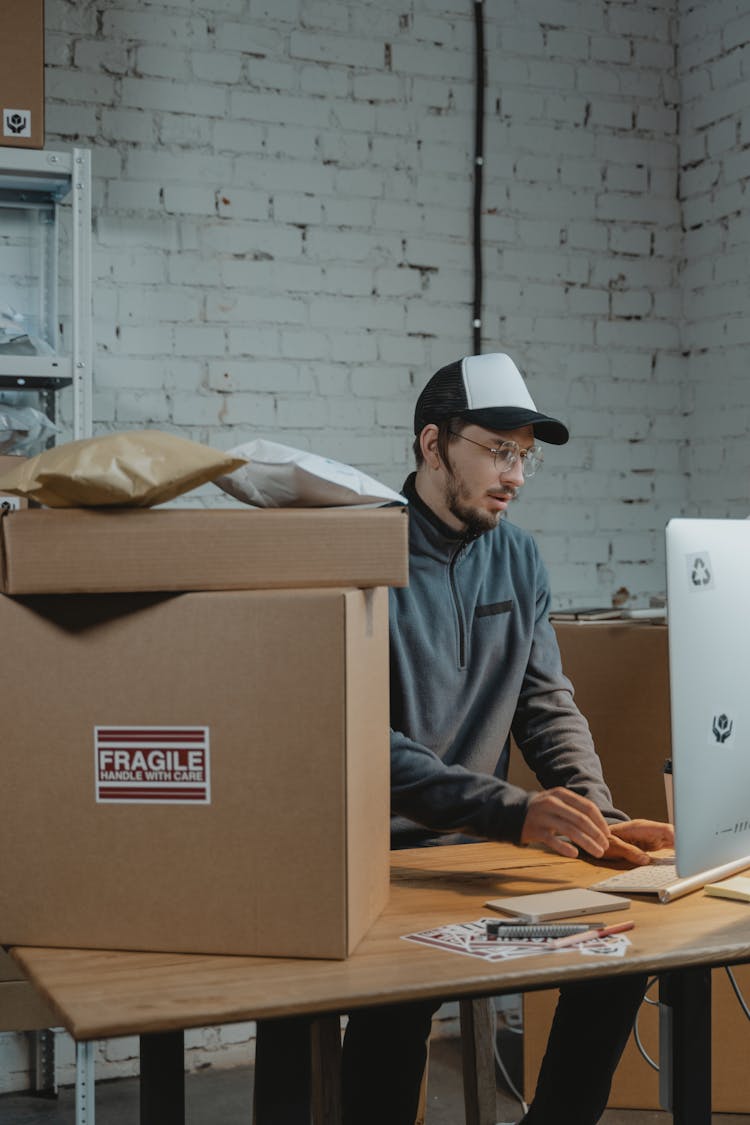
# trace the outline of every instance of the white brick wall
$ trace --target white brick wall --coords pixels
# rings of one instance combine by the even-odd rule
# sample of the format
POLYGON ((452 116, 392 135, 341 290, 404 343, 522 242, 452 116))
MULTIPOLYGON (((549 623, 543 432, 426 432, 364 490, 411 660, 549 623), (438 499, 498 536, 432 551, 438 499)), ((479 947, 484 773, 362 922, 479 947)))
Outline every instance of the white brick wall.
MULTIPOLYGON (((466 0, 255 0, 111 0, 105 5, 47 0, 47 147, 88 146, 93 150, 95 217, 96 430, 153 424, 224 448, 254 436, 267 436, 349 461, 398 488, 411 465, 411 416, 415 395, 435 368, 471 350, 471 204, 473 127, 473 4, 466 0)), ((487 50, 483 348, 509 350, 519 362, 540 405, 568 419, 574 435, 569 447, 548 450, 547 465, 513 514, 537 533, 549 565, 557 603, 604 602, 623 589, 636 605, 664 590, 662 532, 675 514, 745 515, 750 505, 748 484, 750 395, 744 355, 750 333, 746 276, 750 218, 745 202, 750 120, 746 55, 750 18, 734 0, 576 0, 484 3, 487 50)), ((189 501, 215 505, 229 502, 209 485, 189 501)))
MULTIPOLYGON (((97 427, 154 424, 225 447, 261 433, 347 459, 398 487, 410 466, 410 418, 415 395, 434 368, 470 350, 473 5, 442 0, 371 6, 362 0, 317 5, 308 0, 272 5, 209 1, 187 13, 177 4, 111 3, 97 22, 49 0, 49 109, 68 130, 48 140, 90 144, 97 187, 97 427)), ((583 539, 603 532, 611 567, 592 587, 588 570, 552 571, 557 600, 609 598, 618 586, 616 545, 597 518, 623 474, 640 499, 640 483, 629 458, 619 467, 612 437, 650 443, 663 419, 675 444, 669 371, 656 360, 680 352, 676 299, 679 216, 676 197, 674 4, 664 2, 634 23, 628 4, 604 6, 597 0, 574 6, 548 0, 533 6, 486 5, 487 81, 484 348, 506 347, 516 355, 541 403, 587 425, 587 449, 598 448, 596 463, 579 448, 547 457, 567 496, 578 474, 588 477, 585 527, 571 510, 564 521, 536 483, 518 512, 551 552, 559 536, 572 563, 592 555, 583 539), (633 368, 617 373, 619 421, 602 391, 619 357, 633 368), (590 355, 602 358, 595 375, 586 375, 590 355)), ((658 551, 631 592, 636 599, 661 590, 658 551)), ((226 503, 217 490, 203 489, 201 503, 226 503)))
POLYGON ((686 452, 687 510, 693 515, 745 517, 750 509, 750 457, 747 438, 750 422, 750 381, 747 370, 747 345, 750 340, 747 271, 750 225, 745 196, 750 168, 747 157, 750 87, 745 58, 750 37, 750 15, 745 6, 720 1, 686 9, 681 22, 681 197, 685 226, 683 288, 685 378, 693 393, 686 452))

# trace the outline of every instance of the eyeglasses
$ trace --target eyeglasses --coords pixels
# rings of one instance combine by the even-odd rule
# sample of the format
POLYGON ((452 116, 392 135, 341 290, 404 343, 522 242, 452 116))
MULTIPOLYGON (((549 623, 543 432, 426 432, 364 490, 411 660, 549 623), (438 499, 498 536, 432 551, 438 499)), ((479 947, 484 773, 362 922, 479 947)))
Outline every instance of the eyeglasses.
POLYGON ((543 452, 540 446, 536 444, 529 448, 522 448, 517 442, 510 440, 504 441, 497 447, 490 447, 449 429, 451 435, 465 440, 486 450, 492 457, 495 470, 502 475, 511 472, 520 459, 523 474, 525 479, 530 479, 543 466, 543 452))

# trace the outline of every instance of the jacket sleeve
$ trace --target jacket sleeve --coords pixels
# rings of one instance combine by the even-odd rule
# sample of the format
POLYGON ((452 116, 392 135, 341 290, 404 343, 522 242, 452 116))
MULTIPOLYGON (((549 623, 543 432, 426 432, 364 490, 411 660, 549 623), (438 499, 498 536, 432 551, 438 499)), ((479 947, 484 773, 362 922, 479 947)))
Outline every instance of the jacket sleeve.
POLYGON ((490 775, 476 773, 458 765, 445 765, 432 750, 391 729, 391 810, 393 815, 405 817, 435 832, 461 832, 489 839, 500 839, 518 843, 531 795, 524 790, 490 775))
POLYGON ((561 786, 569 788, 593 801, 610 822, 628 820, 628 815, 614 807, 611 794, 604 780, 602 768, 587 721, 575 704, 573 686, 563 672, 556 634, 549 620, 550 594, 546 568, 537 554, 537 591, 531 652, 511 732, 526 761, 544 788, 561 786))

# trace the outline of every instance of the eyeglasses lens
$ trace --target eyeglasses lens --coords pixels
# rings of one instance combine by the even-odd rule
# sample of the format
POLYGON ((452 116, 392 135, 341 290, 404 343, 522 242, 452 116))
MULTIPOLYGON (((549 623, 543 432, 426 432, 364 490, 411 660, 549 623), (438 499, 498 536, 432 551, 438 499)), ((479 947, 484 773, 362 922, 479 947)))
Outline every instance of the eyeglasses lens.
POLYGON ((525 480, 531 478, 541 466, 543 458, 540 450, 535 447, 520 455, 518 448, 508 446, 495 450, 494 461, 496 470, 501 473, 511 472, 520 457, 525 480))

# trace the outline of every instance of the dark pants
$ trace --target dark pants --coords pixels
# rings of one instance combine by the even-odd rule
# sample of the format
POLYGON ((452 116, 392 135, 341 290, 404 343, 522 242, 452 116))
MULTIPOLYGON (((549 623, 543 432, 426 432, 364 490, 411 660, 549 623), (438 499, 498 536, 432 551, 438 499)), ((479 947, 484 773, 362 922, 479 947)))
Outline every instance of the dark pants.
POLYGON ((257 1028, 254 1079, 254 1118, 258 1125, 310 1125, 311 1065, 310 1020, 306 1017, 291 1017, 286 1019, 258 1021, 257 1028))
POLYGON ((522 1125, 592 1125, 599 1120, 606 1107, 612 1080, 646 989, 647 979, 645 974, 599 980, 568 986, 562 989, 541 1067, 533 1100, 522 1125))
MULTIPOLYGON (((604 979, 567 986, 561 992, 532 1103, 522 1125, 595 1125, 606 1106, 612 1079, 646 988, 645 975, 604 979)), ((441 1001, 424 1002, 365 1009, 351 1013, 344 1040, 342 1067, 343 1125, 414 1125, 432 1018, 441 1001)), ((309 1113, 302 1107, 307 1093, 298 1087, 292 1094, 287 1071, 287 1096, 297 1103, 298 1113, 269 1117, 278 1125, 308 1125, 309 1113)), ((284 1051, 284 1020, 273 1029, 276 1050, 284 1051)), ((269 1024, 258 1024, 258 1048, 261 1056, 269 1024)), ((288 1048, 300 1045, 295 1038, 300 1022, 291 1020, 288 1048)))

